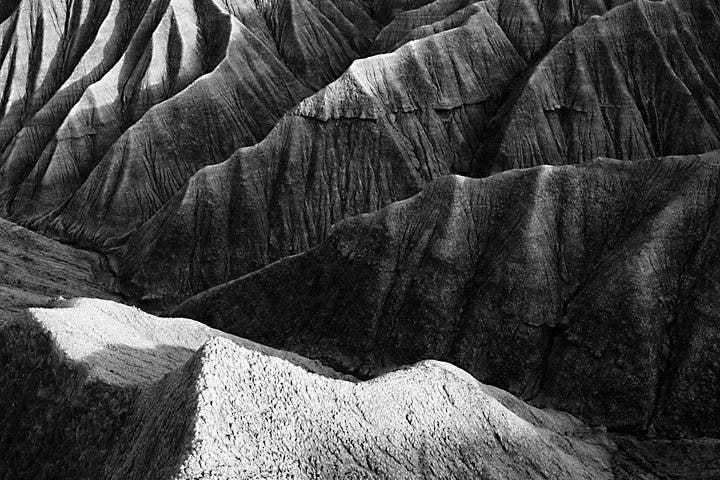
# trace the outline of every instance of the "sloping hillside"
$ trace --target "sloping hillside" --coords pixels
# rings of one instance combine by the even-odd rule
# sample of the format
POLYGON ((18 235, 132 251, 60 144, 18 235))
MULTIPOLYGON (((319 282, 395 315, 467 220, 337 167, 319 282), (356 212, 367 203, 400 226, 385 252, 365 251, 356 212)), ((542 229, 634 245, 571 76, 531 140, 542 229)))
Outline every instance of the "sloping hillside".
POLYGON ((248 2, 198 1, 180 0, 71 2, 26 0, 1 25, 0 80, 4 86, 0 104, 0 211, 17 222, 52 233, 80 244, 99 246, 116 243, 119 236, 146 220, 201 167, 224 160, 239 147, 260 141, 272 128, 282 114, 315 89, 339 75, 359 53, 355 50, 369 43, 378 27, 358 9, 348 12, 361 27, 357 27, 329 2, 314 4, 293 0, 257 5, 248 2), (295 50, 291 59, 275 45, 290 46, 289 36, 315 50, 295 50), (299 8, 306 17, 295 14, 299 8))
POLYGON ((639 432, 654 430, 670 436, 716 436, 720 431, 720 369, 716 361, 720 336, 719 308, 714 292, 718 289, 720 151, 694 157, 674 157, 636 162, 602 160, 583 166, 547 167, 511 171, 481 180, 445 176, 414 198, 338 224, 328 239, 307 253, 279 261, 259 271, 203 293, 183 303, 174 314, 199 319, 218 328, 282 349, 289 349, 362 376, 374 375, 387 369, 429 357, 452 362, 480 379, 526 398, 574 413, 590 423, 639 432))
POLYGON ((58 479, 414 478, 688 480, 720 478, 720 97, 720 1, 706 0, 0 0, 0 478, 58 479))
POLYGON ((451 172, 485 174, 506 169, 544 164, 582 163, 602 155, 629 161, 669 154, 701 153, 719 147, 720 123, 716 103, 720 90, 715 78, 720 72, 720 49, 714 48, 720 27, 717 4, 676 0, 660 3, 642 1, 624 5, 572 31, 520 80, 529 65, 516 49, 527 30, 517 28, 504 3, 482 2, 473 5, 473 13, 455 28, 406 44, 389 55, 374 56, 354 63, 341 78, 295 107, 260 144, 239 150, 225 163, 202 170, 128 241, 120 271, 130 290, 156 306, 172 304, 189 295, 252 271, 285 256, 303 252, 325 238, 332 224, 344 218, 376 210, 420 191, 427 182, 451 172), (650 69, 655 58, 664 58, 663 68, 650 69), (522 85, 501 105, 515 81, 522 85), (166 265, 172 265, 173 275, 164 274, 166 265))
POLYGON ((116 281, 111 273, 110 267, 102 256, 72 248, 0 219, 0 323, 32 306, 53 304, 58 296, 67 298, 87 296, 118 300, 118 296, 114 294, 116 281))
POLYGON ((423 477, 509 479, 545 478, 598 480, 612 478, 612 442, 600 431, 591 431, 570 415, 532 408, 501 391, 483 385, 455 367, 437 362, 424 362, 365 383, 343 379, 303 358, 267 349, 183 319, 157 319, 132 308, 96 300, 77 300, 52 309, 34 309, 24 318, 0 328, 0 419, 0 443, 5 459, 0 471, 5 475, 26 478, 106 478, 111 479, 282 478, 394 478, 423 477))

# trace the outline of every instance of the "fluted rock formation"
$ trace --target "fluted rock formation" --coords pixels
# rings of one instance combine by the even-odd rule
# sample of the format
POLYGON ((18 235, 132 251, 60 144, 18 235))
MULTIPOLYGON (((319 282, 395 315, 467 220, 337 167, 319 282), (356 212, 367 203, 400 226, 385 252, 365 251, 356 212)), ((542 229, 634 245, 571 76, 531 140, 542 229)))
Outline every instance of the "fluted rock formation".
POLYGON ((481 384, 452 365, 429 361, 390 373, 368 382, 340 378, 328 369, 291 354, 274 351, 182 319, 158 319, 131 308, 105 301, 82 299, 51 309, 36 309, 0 329, 0 419, 7 428, 0 429, 0 446, 3 452, 0 475, 16 478, 219 479, 237 478, 386 478, 611 479, 615 446, 601 431, 592 431, 567 414, 536 409, 499 390, 481 384))
MULTIPOLYGON (((518 52, 528 61, 533 61, 575 28, 584 23, 594 15, 602 15, 613 8, 628 2, 630 0, 620 0, 606 1, 600 0, 554 1, 550 2, 535 0, 438 0, 430 1, 411 2, 396 13, 375 39, 371 51, 375 53, 384 53, 390 51, 407 42, 453 28, 480 8, 489 8, 496 12, 498 22, 508 34, 518 52)), ((381 18, 383 8, 376 3, 376 8, 381 18)), ((398 2, 389 2, 385 4, 398 8, 398 2)))
MULTIPOLYGON (((455 27, 406 44, 391 53, 356 61, 343 76, 293 109, 260 144, 238 150, 227 162, 198 172, 187 185, 129 240, 121 255, 121 273, 127 289, 157 308, 175 303, 189 295, 252 271, 285 256, 302 252, 325 238, 331 225, 346 217, 369 212, 418 192, 428 182, 448 172, 486 174, 515 167, 586 162, 600 155, 631 161, 659 154, 699 153, 719 147, 720 124, 716 102, 720 89, 716 79, 720 62, 720 49, 715 47, 720 25, 716 5, 710 1, 671 0, 667 2, 634 1, 575 29, 522 78, 528 67, 528 60, 547 47, 555 32, 566 32, 567 24, 549 22, 550 2, 532 9, 523 2, 477 2, 455 27), (518 51, 528 35, 527 11, 547 22, 537 32, 544 40, 521 55, 518 51), (172 265, 172 275, 165 275, 166 265, 172 265)), ((581 9, 572 14, 577 21, 587 18, 578 13, 581 9)))
POLYGON ((392 201, 412 196, 429 180, 451 171, 454 159, 469 158, 472 152, 467 126, 490 120, 486 112, 509 81, 526 66, 489 13, 480 13, 462 28, 406 46, 389 55, 356 61, 341 78, 304 102, 282 120, 262 143, 237 151, 227 162, 202 170, 129 241, 122 267, 124 275, 142 288, 149 284, 151 296, 171 294, 173 302, 259 267, 283 256, 305 250, 324 238, 329 227, 340 218, 378 209, 392 201), (159 275, 158 265, 173 265, 173 276, 159 275), (485 65, 478 64, 476 56, 488 54, 485 65), (508 55, 490 55, 489 48, 502 50, 508 55))
POLYGON ((633 431, 655 430, 663 435, 713 436, 720 433, 720 367, 716 359, 720 342, 720 307, 717 300, 720 237, 718 211, 720 151, 694 157, 674 157, 635 162, 600 160, 584 166, 548 167, 509 171, 481 180, 453 177, 441 178, 412 199, 339 223, 327 241, 309 252, 283 260, 186 301, 174 312, 278 348, 289 349, 360 375, 375 375, 383 369, 429 357, 450 361, 482 380, 543 404, 567 410, 592 423, 633 431))
POLYGON ((662 2, 636 1, 613 10, 603 17, 595 17, 571 33, 536 65, 487 132, 490 137, 478 154, 475 168, 480 174, 543 164, 566 164, 583 162, 601 156, 623 159, 638 159, 668 155, 696 154, 720 148, 720 47, 720 5, 714 0, 675 0, 662 2))
POLYGON ((353 2, 282 0, 264 3, 178 0, 77 2, 24 0, 0 27, 0 81, 4 86, 0 99, 0 208, 15 221, 85 245, 111 246, 152 215, 201 167, 224 160, 239 147, 261 141, 285 111, 315 89, 339 75, 373 38, 378 26, 353 2), (288 53, 277 49, 276 44, 289 48, 293 42, 305 47, 288 53))

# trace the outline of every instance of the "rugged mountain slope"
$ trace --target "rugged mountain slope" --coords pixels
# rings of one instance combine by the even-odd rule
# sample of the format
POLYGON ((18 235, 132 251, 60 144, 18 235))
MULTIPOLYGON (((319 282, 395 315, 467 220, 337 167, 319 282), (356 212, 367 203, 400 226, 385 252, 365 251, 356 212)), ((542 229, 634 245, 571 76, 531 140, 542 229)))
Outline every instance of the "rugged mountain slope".
POLYGON ((610 9, 628 2, 630 0, 615 0, 609 1, 597 0, 555 1, 549 2, 533 0, 491 0, 483 1, 461 0, 416 0, 404 3, 379 1, 375 3, 375 10, 381 19, 388 19, 387 11, 388 7, 396 8, 396 13, 391 15, 392 19, 383 29, 373 42, 372 53, 384 53, 390 51, 407 42, 453 28, 479 8, 490 5, 497 11, 498 22, 512 39, 517 51, 528 61, 534 60, 579 25, 583 24, 594 15, 603 15, 610 9))
POLYGON ((341 78, 285 116, 265 140, 255 146, 239 150, 227 162, 201 171, 128 243, 128 256, 123 262, 123 271, 135 276, 134 283, 172 282, 158 286, 162 294, 173 292, 176 300, 257 268, 280 257, 305 250, 324 237, 331 224, 345 216, 375 210, 392 201, 412 196, 428 181, 449 171, 454 158, 468 158, 472 151, 461 126, 489 120, 486 103, 492 103, 513 76, 526 66, 489 13, 479 13, 464 27, 403 47, 389 56, 368 58, 354 63, 341 78), (173 265, 173 277, 157 278, 158 265, 173 265), (489 48, 502 50, 508 55, 490 55, 489 48), (484 64, 476 59, 487 54, 484 64))
POLYGON ((411 42, 386 55, 374 56, 354 63, 342 77, 303 102, 285 117, 261 144, 237 151, 227 162, 203 170, 128 241, 120 271, 130 290, 158 306, 174 303, 189 294, 249 272, 280 258, 303 251, 325 238, 331 225, 342 218, 371 211, 415 193, 431 180, 449 172, 490 173, 495 170, 546 163, 579 163, 589 160, 591 154, 611 155, 624 160, 647 158, 656 152, 675 153, 702 152, 717 146, 716 98, 720 92, 715 76, 720 70, 720 49, 713 47, 720 24, 715 3, 672 0, 661 3, 639 1, 623 6, 574 30, 520 81, 531 59, 553 39, 554 29, 566 30, 563 22, 538 29, 544 40, 520 55, 517 50, 528 38, 527 18, 548 18, 550 3, 543 3, 545 10, 511 9, 510 2, 479 2, 451 29, 411 42), (542 107, 534 118, 527 112, 533 97, 542 107), (500 107, 510 88, 518 81, 522 86, 500 107), (661 67, 649 69, 658 57, 665 62, 661 67), (172 265, 173 275, 165 275, 165 265, 172 265))
POLYGON ((536 165, 576 163, 602 156, 624 159, 636 159, 668 155, 703 153, 720 147, 720 48, 720 5, 715 1, 678 0, 663 2, 632 2, 601 17, 596 17, 571 33, 533 69, 511 103, 507 105, 488 133, 498 136, 485 143, 478 155, 476 169, 485 173, 536 165))
POLYGON ((510 171, 482 180, 448 176, 433 183, 419 195, 375 213, 341 222, 319 247, 198 295, 184 303, 175 312, 269 345, 298 352, 361 375, 373 375, 387 368, 430 357, 453 362, 480 379, 535 401, 575 413, 590 422, 624 430, 653 430, 663 435, 711 436, 720 434, 720 368, 716 360, 720 338, 720 310, 717 300, 720 237, 718 209, 720 151, 695 157, 674 157, 636 162, 601 160, 585 166, 547 167, 510 171))
POLYGON ((284 112, 313 91, 306 86, 316 87, 340 74, 378 28, 359 8, 344 7, 357 26, 332 3, 286 0, 264 3, 182 0, 78 2, 25 0, 1 25, 0 78, 4 87, 0 103, 3 115, 0 119, 0 195, 3 211, 17 221, 84 244, 108 245, 152 215, 200 167, 223 160, 240 146, 252 144, 263 138, 284 112), (275 44, 291 45, 290 38, 302 45, 315 45, 315 50, 293 50, 292 59, 277 49, 275 44))
POLYGON ((4 461, 0 465, 3 476, 42 478, 121 478, 126 479, 267 478, 404 478, 408 477, 514 479, 611 479, 614 447, 601 431, 592 431, 567 414, 536 409, 499 390, 481 384, 455 367, 437 362, 424 362, 366 382, 343 380, 297 356, 267 349, 183 319, 157 319, 132 308, 96 300, 77 300, 53 309, 32 309, 27 316, 0 328, 0 399, 5 407, 0 412, 4 427, 0 433, 4 461))
POLYGON ((111 293, 114 289, 115 280, 110 273, 107 265, 99 255, 74 249, 34 233, 4 220, 0 220, 0 324, 30 306, 45 305, 53 302, 55 298, 61 296, 66 297, 91 296, 99 298, 116 299, 111 293))

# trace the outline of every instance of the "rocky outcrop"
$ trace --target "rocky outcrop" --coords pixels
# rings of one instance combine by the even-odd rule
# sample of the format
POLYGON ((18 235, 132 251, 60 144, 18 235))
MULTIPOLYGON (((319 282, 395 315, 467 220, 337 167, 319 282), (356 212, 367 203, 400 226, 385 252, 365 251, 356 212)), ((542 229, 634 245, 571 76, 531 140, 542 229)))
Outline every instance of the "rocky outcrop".
POLYGON ((452 362, 480 379, 538 403, 569 411, 589 422, 622 431, 655 432, 664 436, 716 436, 720 431, 720 367, 716 361, 720 327, 720 310, 716 301, 720 233, 717 215, 720 166, 720 151, 698 156, 655 159, 635 163, 605 159, 584 166, 546 167, 510 171, 480 180, 445 176, 411 199, 337 224, 329 238, 310 252, 283 260, 186 301, 175 312, 269 345, 292 350, 362 376, 371 376, 390 368, 428 357, 452 362))
POLYGON ((713 40, 720 25, 713 2, 673 1, 656 3, 637 0, 577 28, 530 69, 528 61, 569 26, 549 21, 550 3, 535 11, 522 2, 479 2, 462 11, 461 23, 450 22, 448 29, 406 44, 389 54, 375 56, 355 62, 343 76, 290 111, 260 144, 238 150, 228 161, 198 172, 188 184, 130 239, 121 252, 120 271, 128 292, 143 298, 152 309, 172 305, 194 293, 255 270, 282 257, 303 252, 325 238, 331 225, 343 218, 375 210, 420 191, 426 183, 450 172, 483 175, 506 169, 541 164, 582 163, 600 155, 629 161, 661 154, 700 153, 720 146, 715 139, 720 130, 714 99, 720 91, 715 79, 720 59, 713 40), (529 34, 527 14, 547 21, 537 35, 546 40, 520 50, 529 34), (648 63, 663 58, 663 66, 648 63), (165 275, 167 266, 172 265, 172 275, 165 275))
POLYGON ((453 366, 429 360, 366 382, 340 378, 328 369, 297 356, 269 349, 182 319, 157 319, 134 309, 109 302, 83 299, 59 305, 56 309, 36 309, 0 329, 0 416, 1 475, 16 478, 220 479, 235 478, 372 478, 603 479, 613 479, 614 444, 600 430, 590 430, 568 414, 533 408, 502 391, 481 384, 453 366))

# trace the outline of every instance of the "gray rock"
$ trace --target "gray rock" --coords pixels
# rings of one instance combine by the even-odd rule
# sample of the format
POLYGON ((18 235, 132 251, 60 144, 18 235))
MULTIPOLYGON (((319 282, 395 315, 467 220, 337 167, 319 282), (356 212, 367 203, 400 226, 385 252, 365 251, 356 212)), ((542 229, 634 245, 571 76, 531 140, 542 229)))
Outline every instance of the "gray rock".
POLYGON ((368 382, 340 378, 334 372, 295 355, 269 349, 211 329, 191 320, 155 318, 135 309, 106 301, 82 299, 51 309, 34 309, 24 318, 0 328, 0 419, 7 428, 0 429, 1 475, 16 478, 219 479, 242 478, 360 478, 611 479, 615 446, 601 430, 590 430, 568 414, 532 408, 504 392, 482 385, 463 371, 442 362, 428 361, 395 371, 368 382))
MULTIPOLYGON (((356 61, 340 78, 293 109, 260 144, 239 150, 225 162, 200 171, 118 251, 121 277, 128 293, 144 299, 148 308, 162 309, 198 292, 250 272, 280 258, 302 252, 324 240, 334 222, 410 197, 435 178, 452 172, 483 176, 503 170, 537 165, 583 163, 602 155, 629 161, 672 154, 700 153, 720 147, 719 84, 720 49, 714 48, 720 29, 716 3, 673 0, 666 2, 634 1, 576 28, 532 67, 518 49, 532 30, 526 24, 532 17, 548 20, 556 2, 543 2, 543 11, 520 2, 479 2, 462 11, 438 32, 403 45, 391 53, 356 61)), ((542 38, 567 29, 552 22, 537 29, 542 38)), ((551 47, 544 40, 531 50, 540 53, 551 47)))
POLYGON ((720 431, 720 366, 716 360, 720 334, 720 309, 716 302, 718 230, 717 207, 720 151, 694 157, 674 157, 635 162, 602 159, 584 166, 546 167, 510 171, 481 180, 444 176, 413 198, 337 224, 329 238, 308 253, 291 257, 187 300, 173 314, 195 318, 238 335, 305 355, 361 376, 373 376, 385 369, 427 358, 450 361, 484 381, 526 398, 576 414, 586 421, 623 431, 645 432, 650 426, 663 436, 716 436, 720 431))

